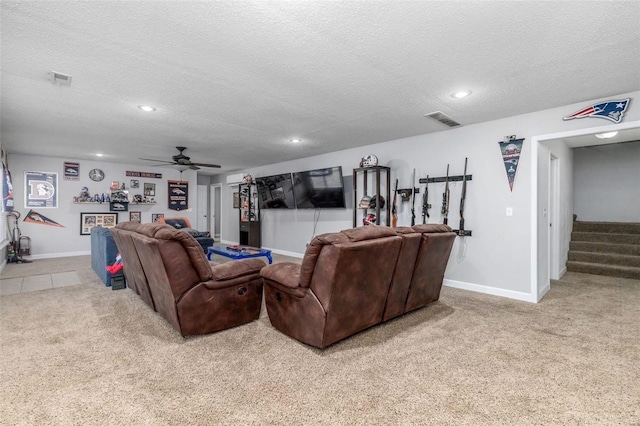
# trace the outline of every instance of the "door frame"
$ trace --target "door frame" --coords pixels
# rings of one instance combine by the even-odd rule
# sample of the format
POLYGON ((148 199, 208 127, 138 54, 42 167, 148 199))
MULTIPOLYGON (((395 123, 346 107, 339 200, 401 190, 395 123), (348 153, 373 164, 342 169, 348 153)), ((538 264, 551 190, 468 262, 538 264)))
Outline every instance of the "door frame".
MULTIPOLYGON (((599 126, 556 133, 532 136, 531 156, 532 160, 531 179, 531 216, 530 220, 531 228, 531 246, 530 271, 531 275, 530 286, 530 295, 535 302, 539 302, 549 290, 550 282, 539 282, 538 265, 538 251, 540 236, 540 232, 549 232, 538 228, 538 221, 539 209, 538 197, 548 197, 549 188, 540 188, 538 184, 538 177, 540 166, 538 158, 538 152, 542 143, 565 138, 606 132, 640 128, 640 120, 623 123, 599 126)), ((559 232, 559 228, 557 225, 555 232, 559 232)), ((549 250, 548 244, 544 249, 549 250)))

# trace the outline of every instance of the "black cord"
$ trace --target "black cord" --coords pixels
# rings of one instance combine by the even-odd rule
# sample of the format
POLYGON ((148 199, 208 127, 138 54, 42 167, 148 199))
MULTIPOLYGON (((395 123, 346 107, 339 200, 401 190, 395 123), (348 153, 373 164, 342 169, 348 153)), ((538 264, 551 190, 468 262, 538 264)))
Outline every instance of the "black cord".
POLYGON ((311 241, 314 237, 316 232, 317 223, 318 223, 321 211, 321 209, 316 209, 314 212, 314 222, 313 233, 311 239, 311 241), (317 212, 317 218, 315 212, 317 212))

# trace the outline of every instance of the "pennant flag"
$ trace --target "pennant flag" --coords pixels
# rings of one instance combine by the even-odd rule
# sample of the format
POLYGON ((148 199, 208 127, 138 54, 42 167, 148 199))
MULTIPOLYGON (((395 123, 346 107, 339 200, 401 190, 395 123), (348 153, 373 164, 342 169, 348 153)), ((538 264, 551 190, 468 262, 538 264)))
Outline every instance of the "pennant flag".
POLYGON ((593 117, 604 118, 616 123, 620 123, 628 106, 630 98, 623 100, 616 100, 592 105, 586 108, 567 116, 563 117, 565 121, 578 118, 593 117))
POLYGON ((64 227, 64 226, 38 213, 32 210, 30 210, 25 217, 23 221, 26 222, 35 223, 39 224, 52 226, 57 227, 64 227))
POLYGON ((522 147, 524 139, 518 139, 509 141, 499 142, 501 151, 510 189, 512 192, 522 147))

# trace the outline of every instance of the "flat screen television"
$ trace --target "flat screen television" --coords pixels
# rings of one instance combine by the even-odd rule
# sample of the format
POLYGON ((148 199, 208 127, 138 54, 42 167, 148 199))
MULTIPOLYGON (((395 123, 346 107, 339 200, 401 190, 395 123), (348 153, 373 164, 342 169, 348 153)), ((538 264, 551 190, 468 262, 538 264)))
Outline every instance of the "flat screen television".
POLYGON ((293 185, 291 173, 285 173, 277 175, 255 178, 257 187, 258 201, 261 209, 291 209, 295 208, 295 202, 293 190, 293 185))
POLYGON ((345 193, 343 183, 342 170, 341 166, 332 167, 293 173, 293 190, 297 208, 301 209, 334 208, 345 208, 345 193))

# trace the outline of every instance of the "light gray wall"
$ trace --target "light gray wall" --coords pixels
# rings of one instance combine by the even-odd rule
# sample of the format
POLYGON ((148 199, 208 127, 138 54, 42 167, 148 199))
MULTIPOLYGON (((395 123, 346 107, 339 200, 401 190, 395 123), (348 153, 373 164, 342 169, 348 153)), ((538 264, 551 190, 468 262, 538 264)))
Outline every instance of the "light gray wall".
POLYGON ((575 166, 574 173, 575 189, 574 196, 575 212, 579 221, 636 222, 640 222, 640 141, 625 143, 593 146, 574 149, 575 166))
MULTIPOLYGON (((105 213, 109 212, 109 204, 73 204, 73 197, 79 195, 80 189, 84 186, 88 187, 90 194, 108 193, 111 180, 123 181, 128 189, 131 179, 139 179, 140 189, 130 189, 131 194, 142 193, 144 182, 156 183, 156 205, 130 205, 128 210, 141 211, 143 224, 151 222, 151 213, 163 213, 166 217, 175 216, 187 216, 192 223, 196 220, 196 171, 184 171, 181 178, 191 181, 189 189, 189 209, 178 212, 168 209, 167 180, 178 180, 181 173, 171 168, 156 167, 152 169, 134 165, 129 165, 106 162, 22 155, 9 154, 14 190, 15 209, 21 213, 20 226, 22 234, 31 237, 31 252, 33 258, 75 255, 90 253, 90 236, 80 236, 80 212, 96 212, 105 213), (26 171, 58 172, 59 191, 58 196, 58 208, 37 208, 33 210, 63 225, 63 228, 41 225, 22 221, 30 209, 25 207, 24 175, 26 171), (72 161, 80 163, 80 181, 63 180, 63 161, 72 161), (125 171, 137 171, 162 173, 162 179, 126 177, 125 171), (88 172, 94 168, 102 169, 106 174, 102 182, 95 182, 88 178, 88 172)), ((118 212, 118 222, 129 221, 129 212, 118 212)))
MULTIPOLYGON (((538 299, 532 292, 532 249, 538 236, 532 221, 532 187, 537 187, 537 182, 532 185, 532 167, 537 167, 538 158, 532 158, 531 151, 532 137, 608 125, 610 121, 594 118, 563 121, 563 117, 600 100, 589 100, 580 103, 485 123, 463 126, 436 133, 423 135, 246 170, 255 177, 333 166, 343 166, 343 175, 352 175, 353 168, 358 166, 361 157, 367 154, 377 154, 381 165, 391 166, 391 181, 399 179, 401 187, 411 187, 412 170, 416 168, 417 178, 445 175, 447 163, 451 165, 450 174, 462 175, 465 156, 469 159, 467 174, 473 174, 473 180, 469 182, 465 207, 465 228, 473 231, 473 236, 456 240, 445 277, 450 285, 525 300, 538 299), (498 144, 505 136, 514 134, 525 139, 513 191, 510 191, 498 144), (506 217, 506 207, 513 207, 513 216, 506 217)), ((271 210, 262 212, 262 246, 282 252, 301 256, 313 235, 352 227, 352 200, 347 200, 348 208, 344 210, 271 210), (319 219, 314 233, 314 222, 319 213, 319 219)), ((238 242, 238 212, 231 207, 232 194, 238 187, 226 185, 226 176, 216 176, 215 181, 223 183, 222 200, 222 241, 238 242)), ((430 223, 441 223, 442 219, 439 213, 444 184, 431 184, 429 188, 431 208, 430 223)), ((450 225, 457 228, 461 183, 451 183, 450 225)), ((399 202, 399 225, 409 225, 411 204, 399 202)), ((640 118, 640 109, 631 103, 626 120, 635 121, 640 118)), ((638 96, 640 91, 628 94, 614 95, 606 99, 638 96)), ((571 205, 569 201, 561 206, 566 216, 570 216, 571 205)), ((572 191, 566 171, 560 172, 568 186, 563 191, 572 191)), ((563 160, 564 167, 570 167, 570 157, 563 160)), ((559 150, 563 158, 568 155, 566 150, 559 150)), ((416 202, 416 211, 420 213, 420 205, 416 202)), ((540 205, 536 217, 543 213, 540 205)), ((569 226, 565 216, 563 227, 569 226)))

